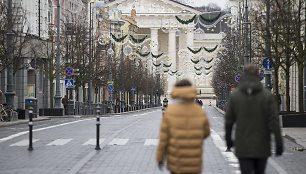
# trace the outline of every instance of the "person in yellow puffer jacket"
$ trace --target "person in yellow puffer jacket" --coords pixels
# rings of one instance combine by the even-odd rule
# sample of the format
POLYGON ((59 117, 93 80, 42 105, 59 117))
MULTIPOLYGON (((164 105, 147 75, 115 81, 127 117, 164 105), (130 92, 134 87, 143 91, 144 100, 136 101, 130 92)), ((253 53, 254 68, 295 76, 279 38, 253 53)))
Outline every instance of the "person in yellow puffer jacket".
POLYGON ((165 159, 167 159, 167 169, 173 174, 196 174, 201 173, 202 169, 203 140, 209 136, 210 132, 210 126, 205 111, 201 107, 201 106, 194 102, 197 92, 188 80, 178 81, 172 91, 171 96, 174 100, 173 104, 168 106, 163 115, 160 131, 160 137, 156 155, 156 159, 159 167, 161 169, 164 163, 165 159))

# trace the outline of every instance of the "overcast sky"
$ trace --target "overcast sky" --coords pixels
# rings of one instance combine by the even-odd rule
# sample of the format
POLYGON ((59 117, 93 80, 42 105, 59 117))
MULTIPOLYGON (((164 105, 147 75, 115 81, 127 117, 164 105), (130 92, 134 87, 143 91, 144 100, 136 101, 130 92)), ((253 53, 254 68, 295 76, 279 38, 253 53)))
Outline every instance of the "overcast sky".
POLYGON ((194 4, 195 6, 199 6, 206 5, 210 3, 214 3, 221 7, 223 10, 226 6, 226 4, 228 0, 194 0, 194 4))

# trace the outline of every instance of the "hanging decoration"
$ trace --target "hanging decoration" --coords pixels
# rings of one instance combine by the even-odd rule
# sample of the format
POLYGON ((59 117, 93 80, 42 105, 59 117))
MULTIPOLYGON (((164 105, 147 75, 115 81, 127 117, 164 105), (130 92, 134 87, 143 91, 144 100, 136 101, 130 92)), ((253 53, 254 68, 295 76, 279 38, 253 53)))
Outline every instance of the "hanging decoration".
POLYGON ((199 63, 199 60, 196 60, 196 61, 192 59, 190 60, 195 64, 199 63))
POLYGON ((218 19, 214 22, 210 24, 205 24, 201 21, 201 17, 197 18, 196 23, 195 21, 195 26, 198 26, 198 28, 201 26, 206 28, 209 29, 215 27, 217 24, 218 23, 221 21, 223 21, 224 18, 232 16, 232 14, 230 13, 226 13, 228 14, 225 14, 218 19))
POLYGON ((206 75, 210 75, 212 73, 210 72, 206 73, 204 74, 206 75))
POLYGON ((194 69, 198 71, 200 71, 203 67, 198 68, 195 66, 194 65, 194 69))
POLYGON ((203 47, 206 51, 210 53, 216 50, 218 46, 217 44, 215 47, 211 49, 206 49, 208 48, 203 47))
POLYGON ((178 70, 174 71, 171 71, 172 74, 174 74, 178 72, 178 70))
POLYGON ((149 55, 150 53, 151 52, 146 53, 142 53, 137 50, 136 53, 142 57, 145 57, 149 55))
POLYGON ((213 58, 209 59, 211 60, 205 60, 206 63, 208 63, 212 62, 213 58))
POLYGON ((158 58, 164 54, 162 53, 158 55, 154 55, 152 52, 151 54, 153 58, 158 58))
POLYGON ((196 16, 195 14, 191 19, 187 20, 180 19, 178 16, 175 16, 178 21, 182 24, 187 24, 191 23, 195 20, 196 16))
POLYGON ((136 67, 139 67, 140 65, 140 63, 138 61, 135 63, 136 67))
POLYGON ((153 62, 153 64, 155 67, 159 67, 161 64, 162 63, 156 64, 153 62))
POLYGON ((147 37, 147 36, 146 34, 143 38, 139 39, 134 38, 132 35, 129 35, 131 39, 134 43, 140 43, 144 42, 144 41, 147 37))
POLYGON ((221 12, 219 12, 219 13, 216 17, 209 19, 210 18, 206 18, 201 15, 199 15, 202 20, 206 22, 212 23, 219 19, 221 15, 221 12))
POLYGON ((123 51, 124 55, 129 56, 132 52, 133 50, 131 46, 128 45, 124 47, 123 51))
POLYGON ((171 62, 169 65, 163 64, 163 66, 169 68, 172 64, 171 62))
POLYGON ((112 38, 117 42, 121 42, 128 36, 126 35, 122 36, 121 38, 117 38, 116 36, 111 33, 112 38))
POLYGON ((202 73, 203 72, 196 72, 196 75, 200 76, 202 73))
POLYGON ((194 54, 195 54, 199 53, 202 49, 202 48, 201 46, 198 50, 194 50, 189 47, 187 47, 189 51, 190 51, 194 54))
POLYGON ((213 67, 211 66, 209 67, 205 67, 205 70, 209 70, 213 67))

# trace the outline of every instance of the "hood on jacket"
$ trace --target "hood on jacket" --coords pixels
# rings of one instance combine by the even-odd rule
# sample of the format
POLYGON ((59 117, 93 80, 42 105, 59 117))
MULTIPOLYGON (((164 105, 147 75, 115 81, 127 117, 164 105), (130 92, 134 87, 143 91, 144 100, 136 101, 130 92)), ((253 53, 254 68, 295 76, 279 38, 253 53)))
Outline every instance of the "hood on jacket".
POLYGON ((260 81, 260 77, 255 75, 245 74, 241 77, 240 83, 240 87, 239 87, 242 92, 250 96, 264 89, 260 81))
POLYGON ((171 93, 172 98, 175 99, 192 100, 194 100, 196 97, 197 92, 195 88, 191 86, 183 86, 181 87, 174 87, 171 93))

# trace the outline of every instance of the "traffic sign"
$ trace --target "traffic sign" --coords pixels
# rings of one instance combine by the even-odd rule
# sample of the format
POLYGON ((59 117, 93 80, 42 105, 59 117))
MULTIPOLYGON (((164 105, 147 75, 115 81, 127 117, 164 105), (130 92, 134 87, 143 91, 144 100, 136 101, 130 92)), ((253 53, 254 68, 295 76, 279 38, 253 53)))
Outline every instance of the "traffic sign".
POLYGON ((235 76, 235 80, 236 82, 240 82, 240 75, 239 74, 235 76))
POLYGON ((112 84, 109 84, 107 87, 109 91, 112 91, 114 88, 112 84))
POLYGON ((73 88, 74 81, 72 80, 74 79, 65 79, 65 87, 68 88, 73 88))
POLYGON ((65 73, 68 77, 69 76, 73 75, 74 70, 70 67, 68 67, 65 69, 65 73))
POLYGON ((132 87, 131 90, 132 91, 136 91, 136 87, 132 87))
POLYGON ((261 70, 260 73, 260 77, 262 81, 265 75, 264 70, 261 70))
POLYGON ((107 81, 108 86, 109 85, 113 85, 115 83, 112 81, 107 81))
POLYGON ((272 62, 269 58, 265 58, 263 61, 263 67, 268 70, 272 68, 272 62))
POLYGON ((124 93, 125 91, 124 87, 123 89, 122 87, 120 90, 121 93, 124 93))

